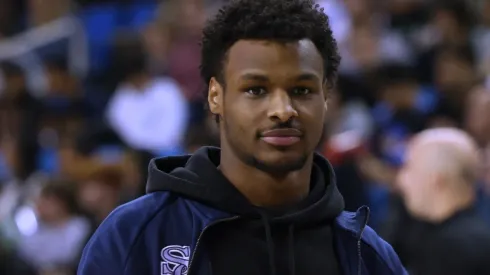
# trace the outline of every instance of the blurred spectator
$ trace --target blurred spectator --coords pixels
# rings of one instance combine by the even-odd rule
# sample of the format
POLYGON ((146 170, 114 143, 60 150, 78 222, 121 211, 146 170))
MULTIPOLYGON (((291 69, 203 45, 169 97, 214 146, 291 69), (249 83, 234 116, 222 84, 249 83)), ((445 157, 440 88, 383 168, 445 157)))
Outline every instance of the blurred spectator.
POLYGON ((490 91, 482 86, 476 86, 471 92, 466 103, 465 126, 466 129, 475 139, 480 148, 482 159, 482 173, 480 181, 479 204, 479 209, 482 215, 490 225, 490 118, 490 91))
POLYGON ((109 124, 128 146, 136 150, 142 150, 150 152, 154 155, 161 155, 176 149, 180 146, 180 142, 186 128, 187 118, 187 105, 180 88, 171 78, 154 78, 149 75, 147 68, 146 55, 140 37, 136 36, 118 38, 115 47, 115 58, 118 62, 121 82, 108 106, 107 117, 109 124))
POLYGON ((490 89, 488 89, 483 86, 477 86, 472 89, 469 95, 465 105, 466 109, 465 116, 465 127, 468 132, 473 136, 478 144, 482 149, 487 148, 490 144, 490 118, 490 95, 490 89))
POLYGON ((437 106, 434 112, 431 124, 435 126, 462 126, 464 111, 464 104, 460 103, 465 102, 469 91, 476 83, 477 79, 475 76, 474 64, 475 66, 474 57, 471 48, 466 46, 462 47, 451 47, 447 46, 440 49, 437 53, 434 62, 434 84, 440 98, 437 106))
POLYGON ((82 208, 90 215, 96 225, 100 224, 109 214, 114 209, 122 202, 122 187, 124 174, 119 167, 109 166, 97 166, 95 171, 93 171, 88 175, 86 179, 82 181, 78 198, 82 208))
MULTIPOLYGON (((107 107, 106 114, 107 123, 127 146, 137 152, 139 160, 139 168, 144 179, 146 174, 149 160, 156 156, 172 155, 181 151, 183 137, 188 123, 188 105, 182 93, 180 86, 172 79, 168 77, 152 77, 148 71, 147 56, 140 36, 127 34, 117 38, 114 47, 113 59, 117 69, 119 84, 107 107)), ((144 185, 142 181, 141 188, 143 193, 144 185)))
POLYGON ((193 122, 199 122, 203 116, 203 101, 206 100, 202 97, 205 86, 203 84, 199 74, 200 50, 199 44, 201 33, 201 29, 205 21, 207 13, 206 6, 204 6, 204 1, 200 0, 178 1, 180 0, 168 0, 163 3, 159 12, 158 23, 169 41, 167 45, 167 71, 170 77, 174 78, 181 85, 183 94, 190 103, 190 120, 193 122))
POLYGON ((189 153, 193 153, 198 149, 203 146, 214 146, 219 147, 219 138, 217 135, 213 135, 212 131, 208 129, 208 125, 206 123, 202 123, 197 125, 191 125, 186 133, 185 142, 185 152, 189 153))
POLYGON ((38 130, 38 139, 40 150, 38 157, 38 169, 48 174, 55 175, 59 173, 59 148, 63 143, 72 142, 75 137, 80 133, 80 129, 86 109, 85 105, 82 99, 82 92, 75 77, 69 73, 66 63, 62 60, 57 60, 53 59, 45 62, 48 74, 48 84, 46 92, 40 98, 42 110, 40 117, 40 126, 38 130))
POLYGON ((34 227, 29 232, 24 231, 24 237, 20 240, 18 248, 21 256, 39 269, 42 275, 45 272, 53 272, 58 270, 71 271, 77 266, 79 256, 90 231, 90 227, 88 221, 78 216, 79 210, 77 203, 75 190, 72 182, 49 182, 44 186, 36 203, 37 222, 33 224, 34 227))
POLYGON ((479 19, 478 26, 474 29, 472 37, 473 46, 475 50, 476 59, 478 62, 477 66, 479 73, 485 76, 490 76, 490 0, 482 0, 475 4, 475 8, 478 19, 479 19))
POLYGON ((397 187, 401 194, 405 205, 409 213, 416 221, 415 226, 410 228, 398 228, 400 236, 393 241, 399 245, 400 257, 403 257, 410 274, 457 275, 490 274, 490 263, 487 259, 490 249, 490 236, 488 232, 489 228, 480 218, 475 210, 476 202, 476 188, 475 184, 478 179, 478 148, 470 136, 459 130, 448 128, 440 128, 425 131, 416 136, 411 143, 404 166, 400 173, 397 187))
POLYGON ((451 48, 466 47, 471 48, 469 40, 470 36, 470 31, 473 24, 473 17, 469 8, 465 1, 459 0, 436 0, 432 2, 428 24, 417 33, 414 40, 415 45, 420 53, 417 64, 418 70, 420 74, 420 79, 425 83, 433 82, 434 74, 435 59, 441 47, 447 47, 451 48))
POLYGON ((339 81, 339 88, 333 91, 328 102, 327 122, 325 128, 324 141, 319 151, 330 161, 334 168, 338 182, 338 187, 345 200, 345 208, 350 211, 354 211, 363 205, 367 204, 366 184, 357 166, 357 161, 360 155, 364 154, 366 149, 366 145, 372 134, 373 130, 373 122, 368 109, 362 101, 358 100, 348 100, 342 90, 345 87, 339 81))
POLYGON ((0 73, 3 73, 4 83, 4 88, 0 93, 0 147, 3 148, 4 156, 9 158, 11 177, 24 180, 36 170, 36 156, 38 148, 37 139, 37 133, 40 111, 40 102, 34 97, 30 93, 27 86, 24 72, 20 67, 12 63, 5 62, 0 67, 0 73))
POLYGON ((377 127, 374 139, 373 148, 377 155, 384 159, 385 162, 389 163, 394 167, 399 166, 403 158, 404 149, 409 138, 414 134, 426 127, 426 122, 429 111, 431 108, 430 104, 435 104, 435 102, 423 102, 419 99, 423 97, 426 92, 418 82, 414 70, 409 66, 394 64, 388 64, 381 67, 377 73, 378 78, 378 102, 373 109, 373 114, 377 127))
POLYGON ((426 127, 428 116, 437 102, 431 91, 424 88, 419 82, 412 66, 396 63, 387 63, 378 68, 375 75, 377 91, 376 97, 377 101, 372 108, 372 116, 376 126, 372 137, 369 141, 369 151, 363 155, 359 162, 360 168, 366 180, 370 183, 369 192, 369 204, 372 210, 371 226, 378 226, 387 215, 390 189, 392 190, 396 175, 396 171, 402 163, 408 141, 413 135, 426 127))

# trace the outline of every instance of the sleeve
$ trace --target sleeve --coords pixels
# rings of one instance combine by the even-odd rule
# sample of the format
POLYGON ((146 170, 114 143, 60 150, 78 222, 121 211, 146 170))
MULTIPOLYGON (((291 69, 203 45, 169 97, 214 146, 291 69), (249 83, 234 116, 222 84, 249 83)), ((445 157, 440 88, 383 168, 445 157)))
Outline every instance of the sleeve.
POLYGON ((107 217, 97 229, 84 248, 78 268, 77 275, 123 275, 133 246, 138 237, 144 230, 143 228, 159 209, 160 203, 151 195, 146 195, 135 200, 118 207, 107 217))
POLYGON ((363 249, 363 259, 369 270, 375 274, 405 275, 408 275, 408 273, 403 265, 400 260, 398 256, 390 244, 377 235, 373 229, 368 226, 365 229, 363 236, 363 240, 369 245, 367 246, 363 246, 367 249, 363 249), (368 253, 373 252, 375 253, 368 253))
POLYGON ((398 256, 390 244, 389 244, 383 240, 380 240, 385 243, 389 259, 390 264, 394 275, 408 275, 408 273, 405 268, 402 264, 398 256))
POLYGON ((129 252, 130 244, 121 229, 121 211, 115 210, 98 228, 88 242, 83 251, 80 263, 79 263, 77 275, 120 275, 124 274, 125 259, 129 252))

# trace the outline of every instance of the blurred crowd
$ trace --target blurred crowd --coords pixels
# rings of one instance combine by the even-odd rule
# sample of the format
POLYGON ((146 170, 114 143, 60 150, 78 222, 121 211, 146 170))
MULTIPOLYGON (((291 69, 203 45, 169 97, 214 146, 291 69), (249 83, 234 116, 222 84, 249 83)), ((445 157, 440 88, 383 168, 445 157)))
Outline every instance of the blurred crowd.
MULTIPOLYGON (((154 157, 188 153, 203 145, 220 145, 217 126, 204 107, 204 84, 199 76, 200 48, 200 31, 207 17, 218 10, 221 0, 2 0, 0 4, 0 274, 73 274, 84 244, 101 221, 118 205, 144 194, 148 160, 154 157)), ((405 263, 411 263, 409 244, 400 241, 399 226, 412 220, 400 196, 403 192, 397 182, 397 174, 404 161, 406 147, 411 136, 427 128, 446 126, 457 127, 469 132, 481 148, 481 175, 473 187, 475 194, 473 203, 482 220, 490 224, 490 0, 317 0, 328 15, 342 56, 338 83, 330 95, 326 133, 318 151, 326 156, 335 167, 339 188, 345 199, 347 211, 366 204, 371 208, 370 224, 391 242, 405 263)))

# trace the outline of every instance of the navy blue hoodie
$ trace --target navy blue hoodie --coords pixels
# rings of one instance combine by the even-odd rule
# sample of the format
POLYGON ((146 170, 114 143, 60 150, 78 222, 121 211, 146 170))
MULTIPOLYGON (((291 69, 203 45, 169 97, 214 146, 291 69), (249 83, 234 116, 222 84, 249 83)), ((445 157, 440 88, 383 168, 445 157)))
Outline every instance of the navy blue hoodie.
POLYGON ((226 179, 218 170, 220 150, 216 148, 204 147, 192 156, 172 157, 153 160, 150 164, 147 188, 148 194, 115 210, 100 226, 85 248, 79 267, 78 274, 83 275, 124 274, 199 275, 246 274, 299 274, 303 275, 323 273, 328 274, 361 275, 405 275, 405 271, 390 245, 382 240, 366 224, 370 212, 365 206, 354 213, 343 212, 343 199, 336 187, 334 174, 328 162, 319 155, 315 155, 311 181, 310 195, 296 205, 274 209, 263 209, 252 206, 226 179))

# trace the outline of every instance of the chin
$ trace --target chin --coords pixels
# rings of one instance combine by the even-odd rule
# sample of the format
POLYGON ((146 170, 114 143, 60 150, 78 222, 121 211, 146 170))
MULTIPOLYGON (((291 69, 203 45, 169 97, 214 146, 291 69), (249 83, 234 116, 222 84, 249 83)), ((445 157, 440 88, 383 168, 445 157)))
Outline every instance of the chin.
POLYGON ((254 166, 261 170, 272 173, 283 173, 295 171, 302 169, 306 163, 308 157, 303 154, 283 152, 277 153, 272 153, 262 158, 256 158, 254 162, 254 166))

